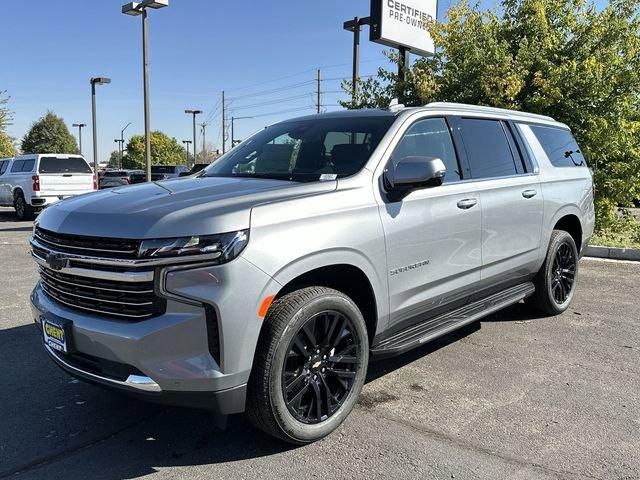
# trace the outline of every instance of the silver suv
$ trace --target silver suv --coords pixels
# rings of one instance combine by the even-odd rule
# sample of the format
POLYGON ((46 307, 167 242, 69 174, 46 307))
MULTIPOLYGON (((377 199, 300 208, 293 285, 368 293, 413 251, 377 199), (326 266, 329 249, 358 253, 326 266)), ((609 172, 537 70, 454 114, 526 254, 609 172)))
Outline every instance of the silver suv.
POLYGON ((258 132, 192 178, 122 187, 65 200, 45 209, 34 228, 31 249, 41 275, 31 297, 35 321, 42 327, 44 346, 54 363, 80 379, 159 402, 212 409, 223 415, 246 411, 251 422, 270 434, 293 443, 313 442, 334 430, 352 410, 364 383, 369 360, 399 354, 524 299, 550 316, 565 311, 573 298, 580 254, 591 236, 594 224, 592 175, 568 127, 548 117, 498 109, 435 102, 420 108, 338 112, 283 121, 258 132))

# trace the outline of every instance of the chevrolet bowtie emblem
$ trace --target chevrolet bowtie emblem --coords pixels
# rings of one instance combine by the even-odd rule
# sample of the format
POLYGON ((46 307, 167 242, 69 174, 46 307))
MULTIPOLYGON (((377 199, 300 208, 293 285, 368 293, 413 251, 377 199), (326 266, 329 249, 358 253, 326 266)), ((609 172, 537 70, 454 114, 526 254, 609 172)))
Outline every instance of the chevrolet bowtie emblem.
POLYGON ((66 257, 61 254, 57 253, 48 254, 45 260, 48 266, 52 269, 56 270, 60 270, 68 266, 69 261, 66 257))

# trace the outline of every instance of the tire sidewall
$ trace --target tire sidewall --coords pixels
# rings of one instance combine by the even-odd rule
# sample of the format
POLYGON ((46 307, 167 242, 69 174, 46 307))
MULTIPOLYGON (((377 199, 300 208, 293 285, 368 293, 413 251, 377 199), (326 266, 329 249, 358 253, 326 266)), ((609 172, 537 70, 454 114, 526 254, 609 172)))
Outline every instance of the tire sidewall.
POLYGON ((558 313, 564 312, 570 305, 576 289, 576 284, 578 276, 578 254, 576 245, 572 236, 566 232, 562 231, 553 240, 550 245, 545 269, 544 273, 545 277, 545 293, 548 298, 550 306, 558 313), (574 279, 570 293, 565 302, 559 304, 555 301, 551 287, 552 285, 551 279, 554 273, 552 273, 555 255, 562 244, 568 244, 572 250, 576 262, 574 279))
POLYGON ((27 215, 27 211, 26 202, 22 194, 20 193, 15 196, 14 202, 14 207, 16 212, 16 216, 17 216, 19 220, 24 220, 27 215), (21 205, 21 209, 19 208, 21 205))
POLYGON ((272 412, 277 423, 284 434, 292 440, 298 443, 308 443, 319 439, 329 434, 342 423, 352 410, 358 398, 366 377, 369 348, 365 323, 361 313, 352 301, 346 297, 336 293, 323 295, 304 304, 293 314, 279 339, 269 373, 269 393, 272 412), (335 310, 349 317, 358 335, 360 343, 360 361, 352 389, 339 410, 326 420, 317 424, 305 424, 294 418, 287 408, 282 392, 282 371, 291 340, 306 321, 314 315, 327 310, 335 310))

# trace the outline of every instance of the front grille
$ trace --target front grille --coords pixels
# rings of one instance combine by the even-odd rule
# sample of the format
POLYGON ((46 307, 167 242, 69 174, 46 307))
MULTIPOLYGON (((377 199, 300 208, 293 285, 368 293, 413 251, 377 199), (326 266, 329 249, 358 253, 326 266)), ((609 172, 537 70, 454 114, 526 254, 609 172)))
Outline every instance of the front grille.
POLYGON ((59 252, 70 253, 80 255, 101 257, 106 258, 135 259, 139 250, 140 240, 108 238, 76 235, 56 233, 36 226, 34 234, 34 238, 45 247, 51 248, 59 252))
POLYGON ((69 307, 116 318, 123 318, 132 320, 149 318, 163 312, 165 307, 164 300, 154 294, 154 281, 142 282, 129 282, 98 279, 64 273, 40 266, 41 286, 49 297, 69 307))

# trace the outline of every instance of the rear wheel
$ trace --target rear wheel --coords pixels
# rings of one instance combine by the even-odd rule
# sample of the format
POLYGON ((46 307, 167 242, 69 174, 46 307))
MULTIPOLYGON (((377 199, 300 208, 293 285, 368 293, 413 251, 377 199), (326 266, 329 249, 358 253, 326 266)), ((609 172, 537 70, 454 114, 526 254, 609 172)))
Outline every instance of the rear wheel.
POLYGON ((569 306, 574 295, 578 268, 578 252, 574 239, 569 233, 559 230, 553 230, 545 261, 535 279, 536 292, 532 299, 535 306, 548 315, 556 315, 565 311, 569 306))
POLYGON ((327 435, 340 425, 355 405, 366 376, 369 346, 364 318, 356 305, 345 295, 338 291, 323 287, 311 287, 292 292, 275 301, 268 313, 258 347, 248 390, 247 413, 249 419, 255 426, 269 434, 292 443, 303 444, 317 440, 327 435))
POLYGON ((27 203, 22 192, 17 192, 14 196, 14 207, 18 220, 29 220, 35 218, 35 212, 33 208, 29 205, 27 203))

